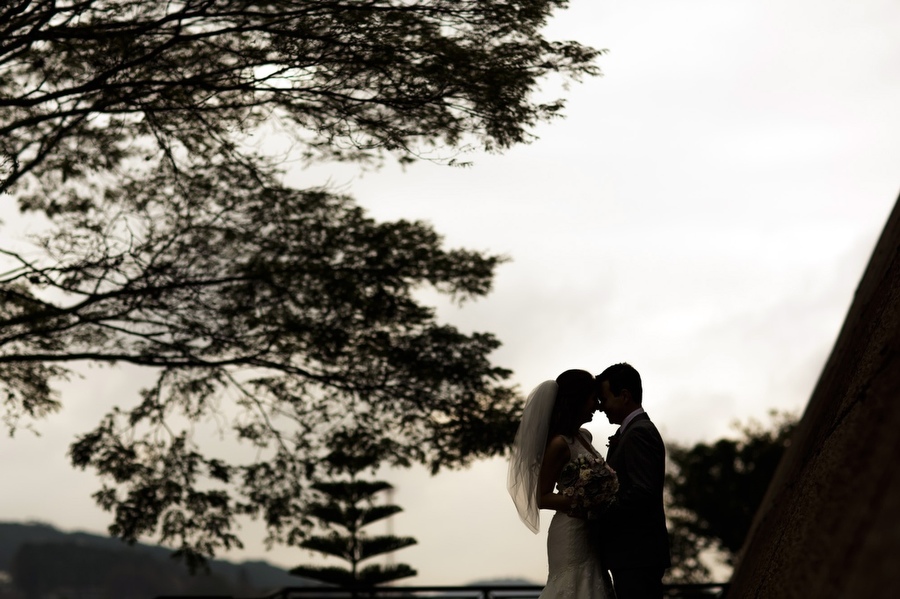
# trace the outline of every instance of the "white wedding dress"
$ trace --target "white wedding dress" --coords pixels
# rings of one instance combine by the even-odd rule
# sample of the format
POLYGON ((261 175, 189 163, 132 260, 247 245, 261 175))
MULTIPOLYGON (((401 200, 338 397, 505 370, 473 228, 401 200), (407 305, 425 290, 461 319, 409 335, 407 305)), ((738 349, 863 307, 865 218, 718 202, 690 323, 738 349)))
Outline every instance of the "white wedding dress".
MULTIPOLYGON (((570 517, 562 512, 556 512, 551 521, 547 539, 549 570, 547 583, 539 599, 615 599, 615 594, 608 573, 602 566, 590 542, 587 521, 570 517)), ((584 446, 577 438, 566 438, 572 459, 585 455, 597 455, 584 446)), ((578 433, 587 439, 591 435, 583 429, 578 433)))

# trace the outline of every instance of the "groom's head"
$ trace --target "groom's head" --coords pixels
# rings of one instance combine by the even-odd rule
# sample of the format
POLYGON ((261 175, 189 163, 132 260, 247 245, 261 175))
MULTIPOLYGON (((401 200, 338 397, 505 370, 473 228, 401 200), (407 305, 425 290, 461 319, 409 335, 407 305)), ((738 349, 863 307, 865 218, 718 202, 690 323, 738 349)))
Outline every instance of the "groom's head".
POLYGON ((597 376, 596 380, 601 404, 601 410, 606 414, 609 421, 614 424, 621 424, 628 415, 642 405, 642 385, 640 375, 636 369, 626 362, 610 366, 597 376))

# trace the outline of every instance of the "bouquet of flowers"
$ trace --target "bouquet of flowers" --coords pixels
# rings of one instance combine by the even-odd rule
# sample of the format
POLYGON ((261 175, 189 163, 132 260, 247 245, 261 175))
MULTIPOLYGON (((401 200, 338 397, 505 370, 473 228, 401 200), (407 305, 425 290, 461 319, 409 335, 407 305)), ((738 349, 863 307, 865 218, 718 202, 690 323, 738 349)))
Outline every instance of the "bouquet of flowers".
POLYGON ((582 455, 568 462, 563 468, 558 483, 559 490, 564 495, 572 499, 572 506, 568 515, 590 520, 598 517, 602 510, 614 497, 619 487, 616 474, 603 458, 596 456, 582 455))

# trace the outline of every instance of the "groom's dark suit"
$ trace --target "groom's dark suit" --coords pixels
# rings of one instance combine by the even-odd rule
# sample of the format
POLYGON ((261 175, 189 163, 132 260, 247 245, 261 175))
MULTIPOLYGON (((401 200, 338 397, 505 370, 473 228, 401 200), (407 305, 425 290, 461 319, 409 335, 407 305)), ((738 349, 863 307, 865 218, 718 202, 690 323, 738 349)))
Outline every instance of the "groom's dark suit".
POLYGON ((604 566, 611 570, 620 599, 628 599, 632 596, 661 596, 654 591, 621 592, 620 583, 632 586, 628 579, 635 579, 637 588, 641 587, 643 580, 649 576, 658 582, 663 571, 671 565, 663 502, 663 491, 665 471, 665 447, 659 432, 646 414, 641 412, 623 430, 610 438, 607 461, 617 474, 620 487, 613 505, 596 524, 596 539, 604 566))

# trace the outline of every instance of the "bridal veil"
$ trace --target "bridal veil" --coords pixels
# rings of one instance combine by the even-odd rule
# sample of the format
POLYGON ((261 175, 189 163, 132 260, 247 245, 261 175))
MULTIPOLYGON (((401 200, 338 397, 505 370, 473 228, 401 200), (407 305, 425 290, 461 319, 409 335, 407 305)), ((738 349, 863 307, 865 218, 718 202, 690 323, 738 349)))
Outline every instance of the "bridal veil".
POLYGON ((521 421, 514 440, 509 465, 507 486, 521 519, 532 532, 537 533, 540 525, 538 498, 538 486, 540 470, 547 441, 550 421, 558 390, 556 381, 548 380, 537 386, 528 396, 521 421))

